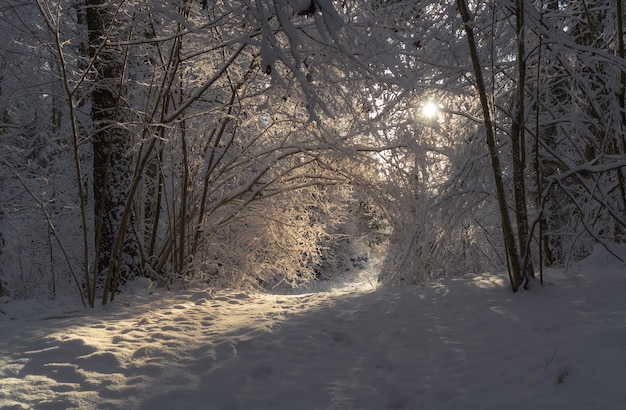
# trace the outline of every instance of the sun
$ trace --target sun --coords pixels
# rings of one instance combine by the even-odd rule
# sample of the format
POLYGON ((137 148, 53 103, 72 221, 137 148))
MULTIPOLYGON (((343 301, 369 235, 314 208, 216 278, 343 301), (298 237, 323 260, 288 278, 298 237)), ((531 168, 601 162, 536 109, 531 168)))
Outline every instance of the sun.
POLYGON ((427 102, 422 108, 422 113, 424 117, 429 118, 433 118, 438 113, 439 109, 438 105, 436 103, 432 102, 427 102))

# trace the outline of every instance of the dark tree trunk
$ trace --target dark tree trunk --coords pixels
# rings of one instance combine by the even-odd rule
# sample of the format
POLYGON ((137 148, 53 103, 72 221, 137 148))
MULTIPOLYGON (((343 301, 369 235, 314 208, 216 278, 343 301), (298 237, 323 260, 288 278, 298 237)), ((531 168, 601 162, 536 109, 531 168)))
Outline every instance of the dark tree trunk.
POLYGON ((128 208, 126 204, 132 179, 132 143, 129 131, 125 128, 127 108, 124 104, 124 55, 122 47, 108 45, 118 40, 112 33, 116 33, 114 19, 116 7, 112 2, 105 0, 86 0, 86 8, 89 42, 90 56, 94 61, 93 70, 95 78, 91 95, 92 99, 91 116, 93 121, 94 131, 92 142, 93 152, 94 202, 96 228, 95 242, 97 282, 105 284, 103 303, 108 292, 114 292, 119 283, 139 274, 138 250, 135 238, 126 234, 128 225, 128 208))
MULTIPOLYGON (((621 117, 621 127, 618 131, 621 137, 615 143, 616 148, 615 150, 617 155, 622 155, 626 154, 626 67, 622 66, 620 72, 620 86, 618 95, 621 117)), ((624 12, 622 0, 616 0, 616 21, 617 47, 618 55, 622 58, 626 57, 626 48, 624 38, 624 12)), ((623 211, 626 213, 626 169, 617 170, 618 180, 620 191, 623 211)), ((626 242, 626 230, 617 223, 617 231, 615 237, 617 241, 626 242)))
POLYGON ((517 0, 516 20, 517 30, 517 56, 518 78, 517 84, 516 109, 513 113, 511 135, 514 199, 520 256, 524 262, 521 267, 523 276, 534 276, 534 272, 530 250, 525 181, 526 160, 525 125, 526 58, 525 53, 525 15, 524 0, 517 0))

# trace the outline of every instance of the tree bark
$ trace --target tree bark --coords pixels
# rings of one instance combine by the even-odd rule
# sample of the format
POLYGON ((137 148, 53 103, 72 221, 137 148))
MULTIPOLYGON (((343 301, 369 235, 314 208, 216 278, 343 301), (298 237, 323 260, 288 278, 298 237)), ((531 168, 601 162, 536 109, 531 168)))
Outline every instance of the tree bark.
POLYGON ((517 93, 517 110, 513 112, 511 132, 514 199, 515 207, 518 242, 521 256, 523 263, 521 267, 523 276, 529 275, 534 276, 530 247, 526 199, 525 176, 526 159, 525 128, 525 106, 526 72, 525 47, 525 13, 524 0, 517 0, 516 20, 517 38, 517 64, 518 70, 517 93))
POLYGON ((94 82, 91 94, 92 100, 91 115, 94 129, 92 141, 93 160, 94 205, 96 226, 95 233, 96 271, 98 280, 93 282, 105 283, 103 302, 105 304, 107 292, 114 292, 119 283, 138 275, 140 268, 136 238, 126 235, 127 227, 123 222, 126 204, 132 179, 132 142, 129 130, 125 127, 127 108, 124 104, 124 53, 122 48, 113 44, 116 40, 115 16, 117 7, 112 2, 105 0, 85 0, 86 8, 90 56, 93 60, 94 82), (113 253, 118 236, 124 236, 124 246, 119 256, 113 253))
MULTIPOLYGON (((618 148, 621 144, 621 149, 616 149, 616 155, 622 155, 626 154, 626 67, 621 66, 619 77, 620 77, 620 87, 618 95, 620 112, 621 126, 619 130, 621 137, 615 144, 618 148)), ((620 58, 626 58, 626 50, 624 38, 624 12, 622 0, 616 0, 616 25, 617 51, 620 58)), ((623 211, 626 212, 626 169, 617 170, 617 172, 623 211)), ((626 242, 626 232, 617 224, 617 231, 615 235, 617 241, 626 242)))

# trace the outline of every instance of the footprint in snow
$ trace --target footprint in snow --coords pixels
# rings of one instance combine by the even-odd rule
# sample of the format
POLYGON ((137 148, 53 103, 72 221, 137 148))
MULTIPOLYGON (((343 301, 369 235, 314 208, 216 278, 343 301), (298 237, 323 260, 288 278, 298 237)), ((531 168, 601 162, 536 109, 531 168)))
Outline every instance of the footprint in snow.
POLYGON ((352 346, 352 339, 348 333, 341 331, 336 330, 332 330, 330 331, 325 331, 325 333, 329 335, 334 343, 341 345, 345 347, 349 347, 352 346))

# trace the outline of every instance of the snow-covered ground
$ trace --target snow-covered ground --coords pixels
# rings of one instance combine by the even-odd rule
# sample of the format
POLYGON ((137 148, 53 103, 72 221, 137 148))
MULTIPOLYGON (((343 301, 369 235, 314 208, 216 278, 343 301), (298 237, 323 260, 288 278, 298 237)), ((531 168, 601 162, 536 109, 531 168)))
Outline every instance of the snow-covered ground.
POLYGON ((626 409, 626 267, 600 250, 564 275, 555 271, 548 271, 544 288, 533 282, 531 291, 511 294, 504 276, 486 274, 398 289, 375 289, 372 279, 313 292, 294 294, 251 294, 195 288, 173 292, 139 287, 118 297, 115 303, 87 311, 69 302, 13 302, 4 300, 0 307, 0 409, 213 409, 217 410, 320 409, 626 409))

